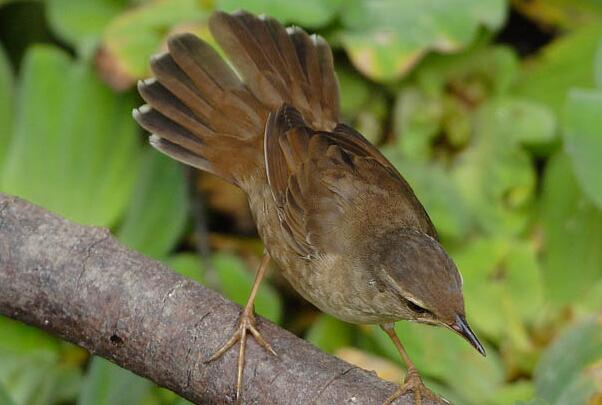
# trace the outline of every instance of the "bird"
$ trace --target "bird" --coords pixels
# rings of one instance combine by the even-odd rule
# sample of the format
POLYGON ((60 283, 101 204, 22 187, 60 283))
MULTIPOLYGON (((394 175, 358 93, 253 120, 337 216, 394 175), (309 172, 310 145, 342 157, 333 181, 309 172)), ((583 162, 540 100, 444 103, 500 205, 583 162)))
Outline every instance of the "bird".
POLYGON ((410 390, 417 404, 427 397, 437 397, 426 386, 394 330, 395 322, 403 320, 446 327, 463 337, 483 356, 486 351, 467 323, 462 290, 462 278, 456 266, 439 241, 435 227, 407 181, 379 150, 354 129, 341 121, 339 89, 331 48, 321 36, 308 34, 299 27, 285 27, 273 18, 241 11, 230 13, 216 11, 209 17, 209 30, 228 62, 210 45, 191 33, 178 33, 167 38, 167 52, 152 57, 149 63, 153 76, 138 83, 138 90, 145 103, 133 111, 133 118, 150 134, 149 141, 154 148, 180 162, 215 175, 241 188, 246 194, 257 229, 265 248, 247 303, 242 310, 233 334, 206 362, 214 361, 238 343, 239 347, 236 386, 236 402, 241 403, 247 337, 252 336, 260 346, 276 356, 275 350, 258 329, 253 307, 255 296, 270 262, 275 262, 285 278, 299 294, 322 311, 351 324, 378 324, 390 338, 407 366, 406 378, 385 402, 389 403, 410 390))

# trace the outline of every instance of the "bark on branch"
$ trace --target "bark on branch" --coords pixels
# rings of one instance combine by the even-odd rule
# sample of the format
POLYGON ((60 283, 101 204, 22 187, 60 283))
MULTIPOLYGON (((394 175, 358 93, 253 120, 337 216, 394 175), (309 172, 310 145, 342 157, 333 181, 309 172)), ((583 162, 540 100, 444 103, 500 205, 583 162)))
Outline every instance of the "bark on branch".
MULTIPOLYGON (((208 364, 202 362, 229 337, 241 308, 216 293, 176 274, 164 265, 127 249, 112 238, 108 230, 77 225, 23 200, 0 193, 0 313, 43 329, 170 389, 193 402, 201 404, 232 403, 235 394, 236 350, 232 350, 219 360, 208 364)), ((373 374, 326 354, 299 338, 261 318, 258 325, 279 354, 279 359, 267 354, 251 340, 248 346, 244 386, 244 402, 250 404, 379 404, 396 389, 395 385, 379 379, 373 374)), ((399 399, 398 404, 411 404, 413 398, 409 395, 399 399)), ((424 400, 425 405, 435 403, 424 400)))

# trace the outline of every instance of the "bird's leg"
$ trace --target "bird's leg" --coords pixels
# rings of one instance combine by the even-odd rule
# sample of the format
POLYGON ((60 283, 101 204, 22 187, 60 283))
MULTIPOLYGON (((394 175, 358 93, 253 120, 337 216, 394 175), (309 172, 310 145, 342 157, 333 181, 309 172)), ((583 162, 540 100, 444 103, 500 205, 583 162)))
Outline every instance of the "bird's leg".
POLYGON ((399 352, 403 360, 407 367, 407 372, 403 384, 389 397, 385 401, 382 405, 386 405, 390 404, 402 395, 409 391, 413 392, 415 405, 422 405, 422 397, 441 401, 441 398, 428 389, 424 384, 418 371, 405 350, 394 329, 394 323, 380 324, 380 326, 391 339, 399 352))
POLYGON ((233 346, 236 342, 240 341, 237 369, 236 401, 240 404, 242 391, 242 384, 247 334, 250 332, 253 336, 258 344, 274 355, 277 355, 269 343, 263 337, 256 328, 256 322, 254 314, 254 301, 261 281, 267 269, 270 258, 269 254, 265 253, 256 274, 251 292, 247 302, 239 318, 236 330, 229 340, 208 359, 206 363, 210 362, 220 357, 233 346))

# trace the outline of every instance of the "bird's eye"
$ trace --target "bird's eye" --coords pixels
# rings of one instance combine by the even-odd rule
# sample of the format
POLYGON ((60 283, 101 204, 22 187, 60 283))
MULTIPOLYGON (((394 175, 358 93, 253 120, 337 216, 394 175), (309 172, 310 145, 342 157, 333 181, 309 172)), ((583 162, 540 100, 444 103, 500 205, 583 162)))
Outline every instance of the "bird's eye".
POLYGON ((408 306, 414 313, 422 314, 428 313, 431 312, 426 309, 421 307, 413 302, 408 300, 408 306))

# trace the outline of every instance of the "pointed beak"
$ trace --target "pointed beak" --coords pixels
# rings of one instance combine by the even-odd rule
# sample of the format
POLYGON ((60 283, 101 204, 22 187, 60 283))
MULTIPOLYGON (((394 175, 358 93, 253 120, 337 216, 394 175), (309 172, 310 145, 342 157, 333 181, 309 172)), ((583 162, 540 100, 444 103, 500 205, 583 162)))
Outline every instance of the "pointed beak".
POLYGON ((476 336, 470 328, 466 320, 463 316, 457 316, 455 323, 451 325, 452 329, 467 340, 479 353, 485 357, 486 355, 485 349, 483 347, 476 336))

